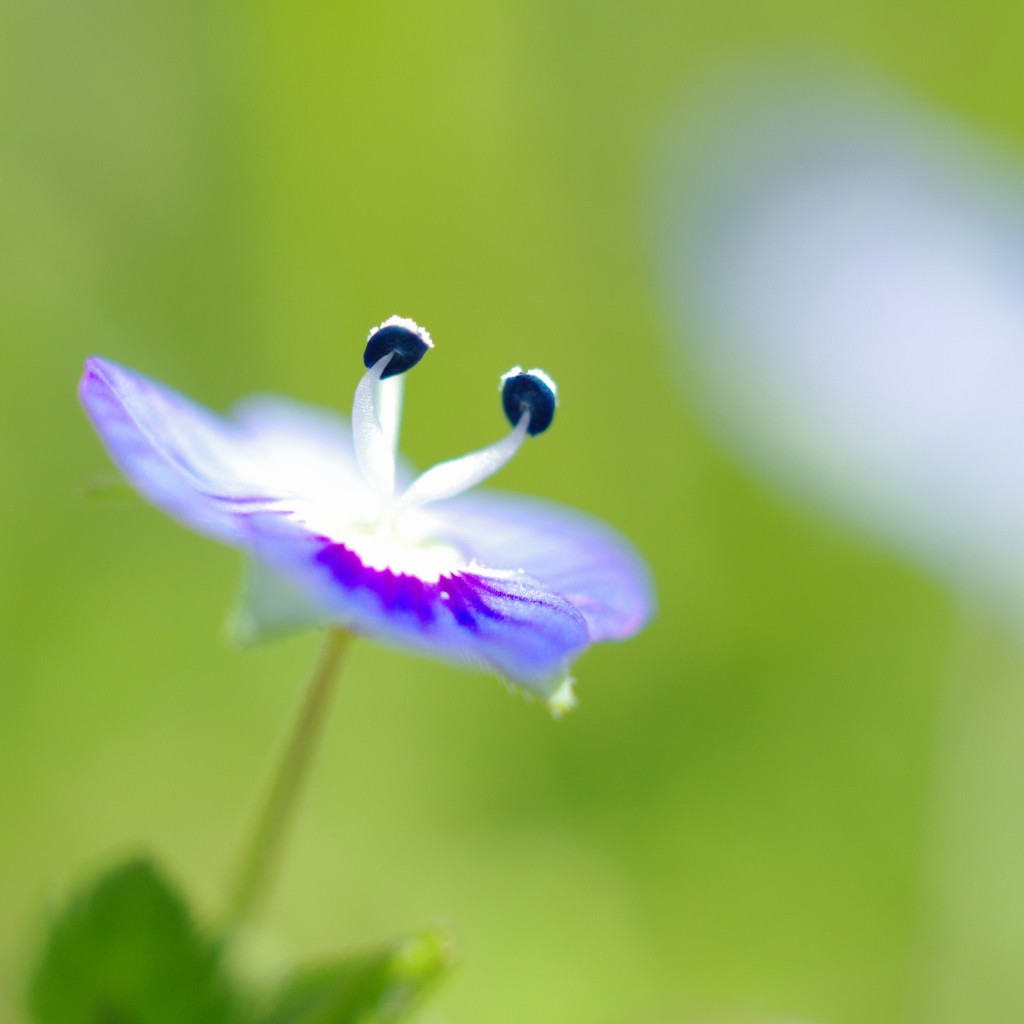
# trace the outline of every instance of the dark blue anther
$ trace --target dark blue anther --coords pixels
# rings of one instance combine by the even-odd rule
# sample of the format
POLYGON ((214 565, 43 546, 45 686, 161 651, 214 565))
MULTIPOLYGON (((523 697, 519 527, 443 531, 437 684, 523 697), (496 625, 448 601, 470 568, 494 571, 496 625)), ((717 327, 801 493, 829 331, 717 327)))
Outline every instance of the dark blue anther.
POLYGON ((384 356, 391 353, 392 357, 381 375, 383 379, 404 373, 417 364, 432 345, 428 335, 423 331, 397 323, 388 322, 372 333, 368 340, 364 355, 364 365, 369 369, 384 356))
POLYGON ((524 371, 517 366, 502 377, 502 401, 504 412, 514 427, 524 412, 529 411, 530 417, 527 433, 535 436, 545 431, 551 424, 557 403, 557 392, 555 384, 543 371, 537 370, 524 371))

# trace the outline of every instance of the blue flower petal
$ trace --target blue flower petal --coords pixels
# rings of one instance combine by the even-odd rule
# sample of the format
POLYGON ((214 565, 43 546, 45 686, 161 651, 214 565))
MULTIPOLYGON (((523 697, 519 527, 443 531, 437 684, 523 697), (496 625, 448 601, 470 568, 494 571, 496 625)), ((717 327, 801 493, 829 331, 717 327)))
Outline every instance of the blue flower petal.
POLYGON ((255 509, 265 509, 288 497, 288 491, 272 475, 250 437, 236 425, 215 415, 172 389, 96 356, 88 360, 79 390, 81 402, 114 461, 137 490, 154 504, 186 525, 230 544, 244 544, 248 517, 255 509))
MULTIPOLYGON (((367 491, 367 485, 356 460, 349 420, 336 412, 280 396, 259 394, 245 398, 232 407, 231 416, 259 445, 263 453, 275 465, 275 473, 306 498, 321 496, 326 500, 350 500, 353 493, 367 491)), ((396 477, 401 484, 416 475, 402 459, 396 457, 396 477)))
POLYGON ((370 565, 349 544, 310 532, 301 522, 286 516, 257 515, 252 518, 255 554, 329 611, 333 619, 355 631, 379 637, 453 660, 485 665, 547 699, 563 684, 571 660, 592 641, 586 620, 573 603, 522 571, 502 572, 467 563, 431 579, 370 565))
POLYGON ((624 638, 639 629, 651 612, 651 584, 639 555, 616 533, 579 514, 543 502, 500 495, 461 497, 407 513, 395 538, 372 526, 375 500, 355 464, 350 433, 338 417, 275 397, 250 399, 236 408, 234 421, 214 415, 173 390, 103 359, 89 359, 80 389, 82 403, 115 462, 144 497, 190 527, 247 551, 256 565, 255 583, 236 626, 251 638, 297 626, 337 623, 448 659, 485 665, 543 697, 555 709, 568 701, 565 681, 571 660, 597 640, 624 638))
POLYGON ((458 547, 465 556, 495 569, 522 569, 549 590, 567 599, 586 619, 591 642, 628 638, 644 626, 654 610, 653 586, 645 562, 625 538, 603 524, 579 512, 540 500, 495 492, 481 492, 436 505, 434 512, 443 517, 442 538, 458 547))

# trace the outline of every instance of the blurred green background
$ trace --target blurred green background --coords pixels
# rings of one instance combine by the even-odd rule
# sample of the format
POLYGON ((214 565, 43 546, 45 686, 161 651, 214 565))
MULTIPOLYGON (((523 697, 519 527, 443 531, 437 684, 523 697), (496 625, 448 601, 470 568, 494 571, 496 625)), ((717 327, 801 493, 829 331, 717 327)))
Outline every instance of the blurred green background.
POLYGON ((366 643, 355 650, 263 936, 267 965, 366 944, 435 920, 455 923, 464 961, 436 1001, 433 1020, 487 1024, 757 1020, 873 1021, 1020 1020, 1024 1007, 1019 871, 1017 718, 967 708, 969 750, 951 793, 935 738, 943 684, 964 658, 1019 711, 1020 655, 982 624, 962 627, 950 596, 909 568, 759 486, 701 430, 682 401, 674 342, 655 283, 648 188, 657 136, 698 77, 723 58, 801 48, 868 67, 1018 145, 1024 142, 1024 7, 1000 0, 930 4, 543 2, 348 4, 8 0, 0 9, 0 306, 3 491, 0 538, 0 1014, 16 1020, 19 978, 44 909, 85 872, 139 848, 156 851, 211 916, 318 647, 312 635, 241 653, 224 642, 222 625, 239 585, 238 557, 132 500, 88 497, 110 468, 73 395, 83 358, 94 351, 122 361, 221 409, 251 391, 278 391, 348 412, 367 328, 396 312, 427 325, 439 347, 408 384, 403 450, 419 466, 489 442, 504 430, 494 385, 510 364, 543 365, 561 384, 558 424, 502 474, 500 486, 547 496, 603 516, 637 541, 658 578, 660 616, 632 643, 596 648, 579 663, 581 710, 559 724, 488 679, 366 643))

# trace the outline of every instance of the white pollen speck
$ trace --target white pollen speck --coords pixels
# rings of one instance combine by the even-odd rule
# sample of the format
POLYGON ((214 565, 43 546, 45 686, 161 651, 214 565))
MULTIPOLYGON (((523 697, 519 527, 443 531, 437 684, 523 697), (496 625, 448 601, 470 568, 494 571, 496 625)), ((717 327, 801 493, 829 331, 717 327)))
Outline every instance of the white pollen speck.
POLYGON ((371 328, 368 336, 368 340, 381 329, 391 326, 398 326, 417 334, 429 348, 433 348, 434 344, 428 331, 412 319, 396 315, 392 315, 378 326, 371 328))
POLYGON ((450 600, 450 594, 445 591, 440 592, 440 598, 443 600, 450 600))

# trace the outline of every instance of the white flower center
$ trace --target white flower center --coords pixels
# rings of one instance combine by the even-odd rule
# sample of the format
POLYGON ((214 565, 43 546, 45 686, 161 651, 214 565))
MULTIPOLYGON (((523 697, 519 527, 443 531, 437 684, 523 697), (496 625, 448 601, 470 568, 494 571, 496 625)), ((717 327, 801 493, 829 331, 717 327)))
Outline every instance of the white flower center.
POLYGON ((435 582, 442 577, 465 567, 466 560, 458 550, 448 545, 419 541, 412 541, 372 534, 353 533, 346 538, 345 545, 356 554, 365 566, 380 571, 389 571, 397 575, 411 575, 427 582, 435 582))

